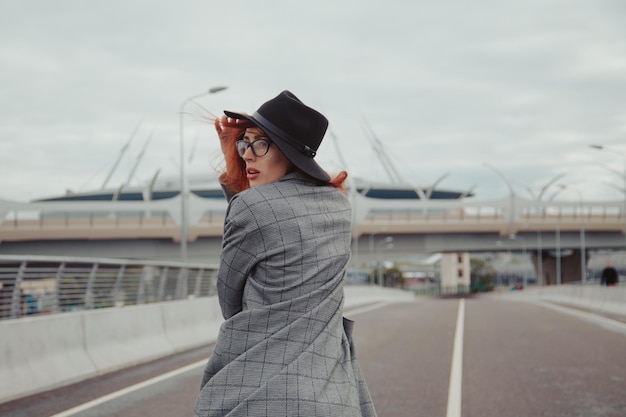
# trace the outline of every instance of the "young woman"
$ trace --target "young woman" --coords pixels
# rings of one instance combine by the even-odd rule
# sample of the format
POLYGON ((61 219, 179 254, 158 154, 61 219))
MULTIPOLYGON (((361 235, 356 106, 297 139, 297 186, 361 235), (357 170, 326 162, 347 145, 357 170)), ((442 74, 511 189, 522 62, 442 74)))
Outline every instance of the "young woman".
POLYGON ((218 281, 218 295, 224 319, 213 354, 206 367, 195 407, 195 416, 376 416, 371 399, 356 358, 351 336, 352 322, 342 317, 343 283, 350 254, 351 232, 351 208, 342 187, 347 174, 343 171, 333 179, 313 160, 329 123, 322 114, 304 104, 289 91, 284 91, 250 115, 225 111, 226 116, 215 122, 226 161, 226 169, 221 178, 229 203, 225 223, 218 281))

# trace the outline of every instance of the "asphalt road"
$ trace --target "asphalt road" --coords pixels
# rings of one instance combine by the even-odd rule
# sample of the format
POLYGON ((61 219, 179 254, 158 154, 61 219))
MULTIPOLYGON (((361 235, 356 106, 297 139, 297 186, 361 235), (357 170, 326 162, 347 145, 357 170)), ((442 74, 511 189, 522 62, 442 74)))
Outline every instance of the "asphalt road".
MULTIPOLYGON (((346 316, 356 321, 354 332, 356 351, 380 417, 428 416, 437 417, 578 417, 626 417, 626 324, 548 305, 520 302, 489 295, 466 299, 419 299, 415 302, 378 305, 346 312, 346 316), (460 341, 457 326, 462 315, 462 331, 460 341), (454 366, 452 357, 456 349, 458 356, 454 366), (460 394, 456 401, 453 392, 460 394)), ((210 345, 175 356, 59 389, 0 405, 0 415, 13 417, 64 416, 190 416, 204 363, 210 354, 210 345)))

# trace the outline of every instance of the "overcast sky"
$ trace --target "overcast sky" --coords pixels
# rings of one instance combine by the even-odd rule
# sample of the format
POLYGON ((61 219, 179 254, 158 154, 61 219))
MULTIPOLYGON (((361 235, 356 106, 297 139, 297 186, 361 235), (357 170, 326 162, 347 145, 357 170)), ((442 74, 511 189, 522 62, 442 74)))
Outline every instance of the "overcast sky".
MULTIPOLYGON (((530 196, 558 175, 565 174, 557 183, 572 187, 558 195, 562 199, 619 200, 626 141, 626 5, 623 0, 595 0, 359 1, 355 0, 277 1, 130 1, 0 0, 0 199, 21 201, 101 187, 126 142, 138 126, 137 135, 108 185, 116 187, 125 182, 148 137, 152 137, 131 184, 147 183, 159 169, 160 176, 177 176, 179 168, 179 109, 184 99, 219 85, 229 89, 197 100, 205 108, 219 115, 224 109, 251 112, 286 88, 326 115, 347 166, 343 165, 328 134, 316 158, 331 171, 344 167, 354 176, 379 181, 390 181, 371 146, 369 127, 384 146, 404 181, 414 186, 428 186, 446 174, 438 188, 474 191, 477 199, 503 198, 509 192, 503 174, 521 196, 530 196), (595 151, 588 144, 601 144, 615 152, 595 151)), ((192 117, 185 117, 185 144, 187 157, 195 150, 188 172, 210 174, 218 156, 217 138, 212 127, 192 117)), ((190 105, 185 110, 199 115, 203 111, 190 105)))

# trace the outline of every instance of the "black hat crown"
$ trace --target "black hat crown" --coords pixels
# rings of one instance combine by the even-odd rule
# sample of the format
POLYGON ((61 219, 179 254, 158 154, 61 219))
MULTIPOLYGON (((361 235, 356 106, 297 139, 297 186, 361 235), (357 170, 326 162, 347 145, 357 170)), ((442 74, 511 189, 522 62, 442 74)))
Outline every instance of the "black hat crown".
POLYGON ((328 126, 328 121, 325 116, 301 102, 294 94, 286 90, 277 96, 261 105, 257 111, 251 115, 225 111, 227 116, 239 119, 246 119, 252 122, 264 131, 295 166, 312 177, 324 181, 330 180, 328 174, 313 160, 322 141, 328 126))

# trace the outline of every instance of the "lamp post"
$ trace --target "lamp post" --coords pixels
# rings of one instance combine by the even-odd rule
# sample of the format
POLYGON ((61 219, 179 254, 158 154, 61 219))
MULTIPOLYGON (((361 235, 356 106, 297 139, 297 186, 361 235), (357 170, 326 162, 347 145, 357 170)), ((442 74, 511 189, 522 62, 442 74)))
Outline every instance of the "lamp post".
MULTIPOLYGON (((514 241, 519 240, 521 243, 522 247, 523 259, 526 260, 527 258, 527 254, 526 243, 525 239, 520 236, 516 234, 511 234, 513 235, 509 235, 509 240, 514 241)), ((523 267, 523 287, 525 290, 528 286, 528 278, 527 271, 525 267, 523 267)))
MULTIPOLYGON (((543 259, 542 236, 542 232, 538 229, 536 233, 537 239, 537 285, 544 285, 543 266, 543 259)), ((545 205, 542 205, 542 198, 550 186, 566 174, 562 173, 555 176, 543 186, 541 188, 537 196, 536 197, 530 188, 528 188, 530 194, 532 198, 540 204, 540 208, 541 214, 544 214, 546 209, 545 205)))
POLYGON ((560 235, 560 221, 561 215, 559 212, 559 218, 557 219, 556 238, 556 262, 557 260, 556 269, 556 286, 560 286, 562 282, 561 275, 561 258, 560 235))
MULTIPOLYGON (((369 235, 369 249, 370 255, 373 259, 375 257, 374 248, 374 237, 377 233, 378 232, 374 232, 369 235)), ((377 277, 373 275, 372 278, 374 285, 377 277)), ((376 258, 376 264, 378 267, 378 261, 376 258)))
POLYGON ((493 170, 506 184, 510 192, 510 205, 509 220, 509 224, 507 234, 512 234, 513 230, 513 224, 515 217, 515 201, 516 197, 515 192, 511 183, 507 177, 498 169, 491 165, 487 163, 482 163, 487 167, 493 170))
POLYGON ((623 187, 621 191, 624 195, 624 201, 622 213, 622 217, 624 218, 624 228, 625 248, 626 250, 626 153, 613 149, 604 147, 603 145, 590 145, 591 148, 598 150, 603 150, 609 152, 614 153, 620 156, 622 160, 622 173, 623 187))
POLYGON ((218 86, 211 88, 205 92, 188 97, 180 104, 179 119, 179 130, 180 174, 180 180, 181 212, 181 224, 180 251, 181 261, 186 263, 188 259, 187 249, 188 231, 188 198, 187 181, 185 171, 184 142, 184 116, 185 106, 190 102, 199 98, 225 90, 228 87, 222 86, 218 86))
MULTIPOLYGON (((379 249, 384 246, 384 247, 388 249, 392 249, 393 247, 393 238, 392 236, 388 236, 382 241, 384 242, 379 243, 376 248, 377 250, 377 259, 379 256, 379 249)), ((378 285, 382 287, 384 286, 382 269, 380 266, 378 269, 378 285)), ((384 263, 383 265, 379 260, 379 264, 380 262, 384 267, 384 263)))
POLYGON ((379 250, 378 250, 380 246, 385 245, 389 248, 393 247, 393 236, 388 236, 381 242, 374 246, 374 236, 379 233, 386 231, 386 227, 379 232, 374 232, 369 235, 369 247, 371 256, 376 257, 376 264, 377 268, 376 275, 374 278, 376 282, 377 279, 379 285, 381 285, 382 279, 381 277, 379 256, 379 250))

